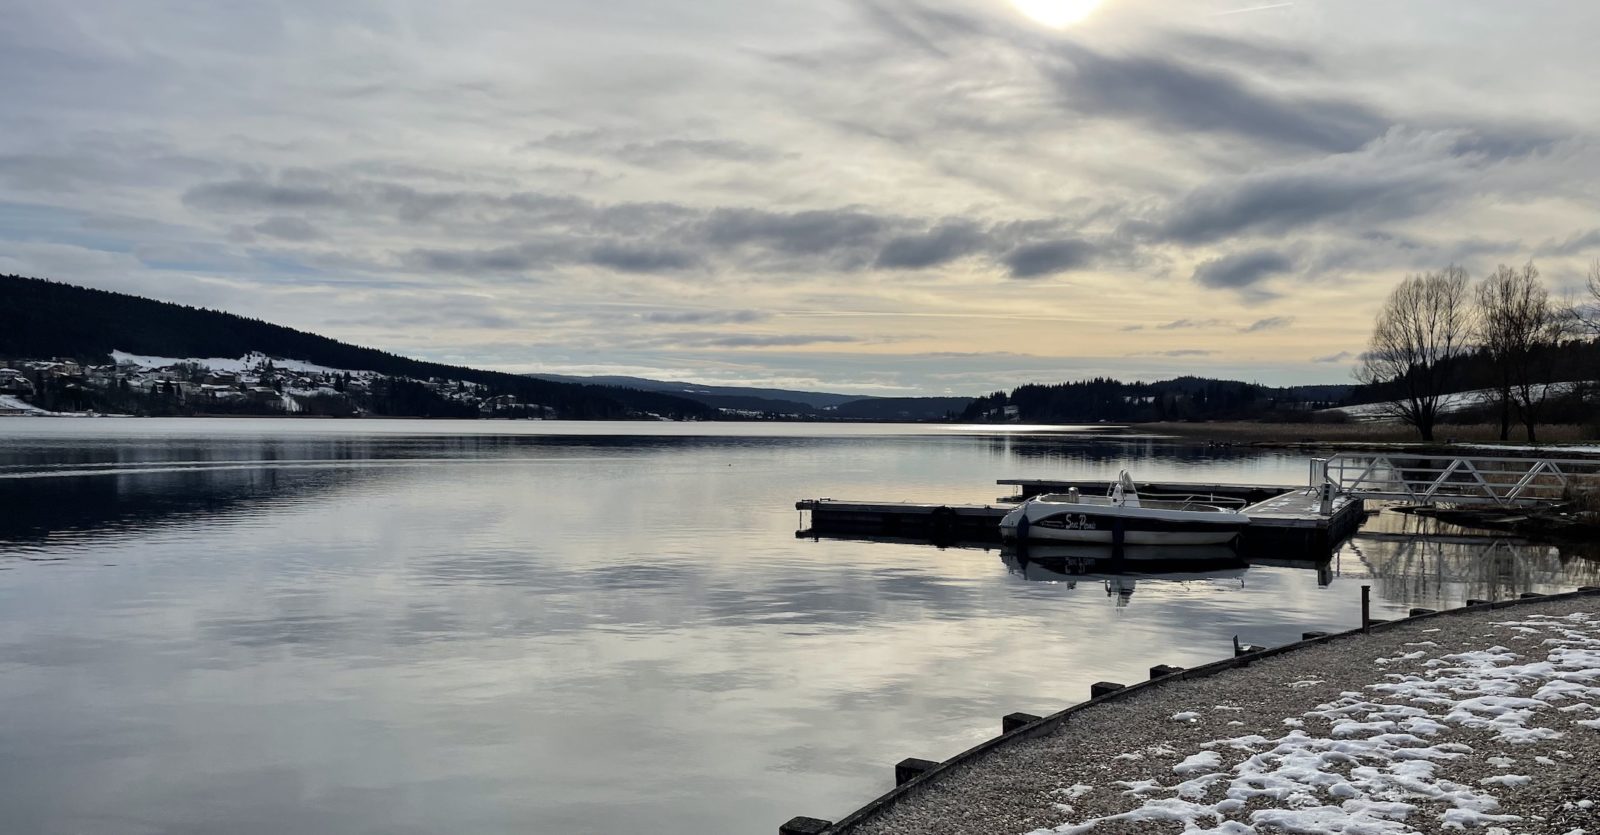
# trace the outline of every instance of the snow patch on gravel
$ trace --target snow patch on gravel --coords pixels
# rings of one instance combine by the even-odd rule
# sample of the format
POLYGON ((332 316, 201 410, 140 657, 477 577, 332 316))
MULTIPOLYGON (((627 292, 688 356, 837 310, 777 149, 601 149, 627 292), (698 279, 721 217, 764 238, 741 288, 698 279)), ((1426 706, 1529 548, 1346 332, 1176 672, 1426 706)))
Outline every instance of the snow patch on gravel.
MULTIPOLYGON (((1580 613, 1561 618, 1537 617, 1493 625, 1545 637, 1546 657, 1532 661, 1501 645, 1424 660, 1422 674, 1387 673, 1360 692, 1350 691, 1299 716, 1282 719, 1290 730, 1277 740, 1255 735, 1210 740, 1171 769, 1186 781, 1166 788, 1154 780, 1119 781, 1141 805, 1129 811, 1033 831, 1030 835, 1082 835, 1105 823, 1178 823, 1187 835, 1261 835, 1271 832, 1341 835, 1401 835, 1417 832, 1406 820, 1428 816, 1438 828, 1513 831, 1496 825, 1522 823, 1520 816, 1503 812, 1493 791, 1533 785, 1537 775, 1503 774, 1480 778, 1474 787, 1448 778, 1451 764, 1477 752, 1470 746, 1447 739, 1459 728, 1487 732, 1501 745, 1521 745, 1564 737, 1563 732, 1537 724, 1540 715, 1596 709, 1589 702, 1559 703, 1600 696, 1600 616, 1580 613), (1238 752, 1244 759, 1225 768, 1222 750, 1238 752), (1306 719, 1329 727, 1325 735, 1306 730, 1306 719), (1243 814, 1252 801, 1276 804, 1243 814)), ((1407 644, 1425 649, 1375 661, 1379 666, 1421 660, 1438 645, 1431 641, 1407 644)), ((1484 762, 1508 770, 1517 760, 1497 754, 1484 762)), ((1175 714, 1172 719, 1192 723, 1202 718, 1196 711, 1175 714)), ((1580 727, 1600 729, 1599 718, 1575 721, 1580 727)), ((1535 762, 1554 764, 1541 755, 1535 762)))

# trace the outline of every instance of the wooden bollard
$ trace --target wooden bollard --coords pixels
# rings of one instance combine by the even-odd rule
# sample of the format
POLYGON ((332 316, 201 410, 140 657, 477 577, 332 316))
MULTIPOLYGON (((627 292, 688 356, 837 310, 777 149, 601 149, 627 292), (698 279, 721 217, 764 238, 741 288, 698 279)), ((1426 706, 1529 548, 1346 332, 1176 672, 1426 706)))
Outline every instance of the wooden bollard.
POLYGON ((1042 717, 1028 713, 1016 712, 1007 715, 1002 718, 1002 734, 1009 733, 1014 730, 1036 722, 1040 721, 1042 717))
POLYGON ((820 835, 832 826, 833 822, 804 816, 797 816, 779 827, 779 835, 820 835))
POLYGON ((1480 599, 1472 599, 1470 598, 1466 600, 1465 605, 1469 607, 1484 605, 1489 605, 1491 601, 1480 599))
POLYGON ((1175 674, 1184 670, 1185 668, 1176 666, 1162 665, 1157 665, 1149 668, 1149 678, 1153 680, 1175 674))
POLYGON ((1245 643, 1241 643, 1237 635, 1233 637, 1234 656, 1238 657, 1261 651, 1267 649, 1267 647, 1245 643))
POLYGON ((940 765, 938 762, 915 758, 906 758, 895 765, 895 780, 897 787, 919 777, 940 765))
POLYGON ((1519 599, 1530 599, 1543 597, 1547 595, 1541 593, 1531 592, 1524 592, 1519 595, 1519 599))
POLYGON ((1428 608, 1414 607, 1409 610, 1408 615, 1410 617, 1417 617, 1422 615, 1435 614, 1436 610, 1428 608))
POLYGON ((1091 684, 1090 693, 1091 699, 1098 698, 1126 688, 1124 684, 1114 682, 1102 681, 1091 684))
POLYGON ((1303 641, 1313 640, 1328 637, 1331 633, 1324 631, 1310 631, 1306 632, 1303 632, 1301 636, 1303 641))

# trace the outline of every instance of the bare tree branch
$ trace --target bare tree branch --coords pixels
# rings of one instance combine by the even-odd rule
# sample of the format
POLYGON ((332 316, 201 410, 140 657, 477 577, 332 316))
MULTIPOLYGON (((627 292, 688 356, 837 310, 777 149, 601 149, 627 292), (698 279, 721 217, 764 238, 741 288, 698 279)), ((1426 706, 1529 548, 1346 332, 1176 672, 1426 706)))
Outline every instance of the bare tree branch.
POLYGON ((1392 291, 1378 317, 1368 348, 1356 373, 1360 382, 1393 392, 1386 404, 1387 413, 1415 427, 1424 441, 1432 441, 1454 362, 1466 351, 1473 329, 1472 312, 1467 300, 1469 280, 1465 269, 1452 265, 1439 272, 1408 276, 1392 291))

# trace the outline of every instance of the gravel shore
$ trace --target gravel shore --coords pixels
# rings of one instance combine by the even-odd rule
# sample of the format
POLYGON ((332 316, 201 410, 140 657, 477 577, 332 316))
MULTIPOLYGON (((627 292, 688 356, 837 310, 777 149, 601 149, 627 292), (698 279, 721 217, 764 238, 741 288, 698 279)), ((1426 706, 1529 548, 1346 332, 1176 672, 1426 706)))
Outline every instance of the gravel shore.
POLYGON ((1491 835, 1600 834, 1600 600, 1592 597, 1425 619, 1372 634, 1299 650, 1206 678, 1161 686, 1075 714, 1052 736, 1012 743, 954 771, 852 832, 874 835, 1064 835, 1336 833, 1364 835, 1474 831, 1491 835))

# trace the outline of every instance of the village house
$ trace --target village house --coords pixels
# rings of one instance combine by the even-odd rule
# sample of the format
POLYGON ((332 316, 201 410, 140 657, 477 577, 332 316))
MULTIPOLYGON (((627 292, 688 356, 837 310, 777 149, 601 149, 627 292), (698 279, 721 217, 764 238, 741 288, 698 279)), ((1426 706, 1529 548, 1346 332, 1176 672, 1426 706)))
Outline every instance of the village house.
POLYGON ((0 368, 0 394, 23 396, 31 396, 34 392, 34 384, 23 372, 10 368, 0 368))

